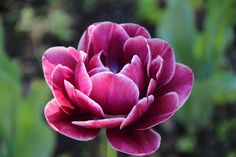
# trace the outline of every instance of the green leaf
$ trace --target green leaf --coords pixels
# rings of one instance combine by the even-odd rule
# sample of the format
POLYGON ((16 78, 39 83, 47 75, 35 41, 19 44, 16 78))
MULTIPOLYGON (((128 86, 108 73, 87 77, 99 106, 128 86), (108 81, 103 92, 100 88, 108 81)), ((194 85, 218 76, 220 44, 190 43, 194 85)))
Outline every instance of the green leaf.
POLYGON ((32 86, 26 99, 22 103, 17 112, 16 130, 16 144, 15 142, 16 152, 19 157, 26 157, 30 156, 39 157, 50 157, 54 146, 55 138, 53 132, 45 122, 43 114, 43 109, 47 102, 48 101, 49 93, 48 87, 47 87, 45 82, 37 80, 32 83, 32 86))
POLYGON ((187 125, 190 130, 190 132, 196 130, 197 127, 198 129, 206 127, 209 123, 210 122, 214 106, 219 105, 224 105, 225 103, 234 102, 236 101, 235 92, 236 94, 236 76, 233 74, 229 72, 222 71, 218 71, 217 73, 213 75, 209 78, 204 80, 196 80, 194 85, 193 90, 189 99, 183 108, 182 107, 178 113, 177 111, 177 117, 178 117, 180 121, 185 121, 183 122, 188 124, 187 125))
POLYGON ((194 69, 194 65, 193 50, 196 34, 196 29, 194 23, 195 19, 194 21, 193 11, 192 9, 186 0, 168 0, 166 13, 164 18, 162 22, 158 28, 157 26, 158 33, 160 37, 168 41, 174 49, 175 52, 177 56, 177 60, 188 65, 194 69))

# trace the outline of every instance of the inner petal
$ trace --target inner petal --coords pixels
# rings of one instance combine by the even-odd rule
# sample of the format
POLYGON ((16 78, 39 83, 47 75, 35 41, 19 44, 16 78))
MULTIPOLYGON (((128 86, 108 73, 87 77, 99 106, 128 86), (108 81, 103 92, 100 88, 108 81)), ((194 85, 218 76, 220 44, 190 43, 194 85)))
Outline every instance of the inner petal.
POLYGON ((105 113, 105 114, 118 115, 125 115, 129 113, 133 106, 137 103, 139 96, 139 90, 136 84, 130 79, 124 75, 122 74, 114 74, 110 72, 102 72, 104 73, 99 73, 92 76, 91 78, 93 86, 90 96, 90 97, 98 103, 103 109, 105 113))

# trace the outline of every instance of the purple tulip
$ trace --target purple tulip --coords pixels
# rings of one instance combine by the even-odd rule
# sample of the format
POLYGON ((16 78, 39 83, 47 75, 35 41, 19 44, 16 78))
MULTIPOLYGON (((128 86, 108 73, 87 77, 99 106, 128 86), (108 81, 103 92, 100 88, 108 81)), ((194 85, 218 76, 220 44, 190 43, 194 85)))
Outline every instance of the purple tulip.
POLYGON ((159 148, 161 139, 160 135, 151 128, 169 119, 185 102, 189 96, 192 89, 193 81, 193 74, 190 68, 182 64, 176 63, 173 50, 167 42, 158 38, 152 38, 146 29, 136 24, 118 24, 110 22, 102 22, 91 25, 84 33, 79 43, 78 50, 71 47, 67 48, 63 47, 54 47, 47 50, 43 56, 42 61, 45 78, 54 96, 54 98, 45 106, 45 114, 48 124, 56 131, 71 138, 81 141, 86 141, 95 138, 102 128, 106 129, 106 134, 109 144, 116 150, 125 153, 138 156, 149 155, 153 153, 159 148))

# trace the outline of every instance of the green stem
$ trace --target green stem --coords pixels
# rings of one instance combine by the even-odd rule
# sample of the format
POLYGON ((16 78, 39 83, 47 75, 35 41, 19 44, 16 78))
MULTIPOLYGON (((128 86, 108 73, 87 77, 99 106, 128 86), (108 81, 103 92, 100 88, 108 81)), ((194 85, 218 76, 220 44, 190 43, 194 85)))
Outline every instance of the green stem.
POLYGON ((107 157, 117 157, 117 152, 111 148, 111 147, 107 142, 107 148, 106 149, 107 153, 107 157))

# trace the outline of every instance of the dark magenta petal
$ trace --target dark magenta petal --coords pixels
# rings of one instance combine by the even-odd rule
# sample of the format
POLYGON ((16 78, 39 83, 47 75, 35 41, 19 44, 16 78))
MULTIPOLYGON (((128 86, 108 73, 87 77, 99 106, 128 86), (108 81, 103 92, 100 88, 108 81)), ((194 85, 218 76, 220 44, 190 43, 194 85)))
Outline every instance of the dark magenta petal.
POLYGON ((124 49, 124 56, 125 62, 130 62, 134 55, 137 55, 140 59, 145 65, 147 64, 148 56, 148 46, 147 39, 141 36, 139 36, 134 38, 130 38, 125 42, 124 49))
POLYGON ((97 24, 97 23, 90 25, 87 29, 83 34, 79 42, 78 49, 79 50, 81 50, 85 52, 89 52, 90 51, 91 35, 97 24))
POLYGON ((96 68, 95 68, 89 71, 89 73, 88 73, 90 77, 91 77, 96 74, 98 73, 105 72, 110 72, 110 69, 106 67, 98 67, 96 68))
POLYGON ((123 57, 121 52, 123 51, 123 46, 125 42, 129 37, 125 30, 120 26, 117 24, 110 22, 104 22, 97 24, 91 34, 90 47, 90 48, 88 52, 90 57, 93 56, 103 50, 105 53, 108 59, 108 65, 109 67, 114 73, 118 72, 123 64, 123 57))
POLYGON ((136 156, 144 156, 153 154, 159 147, 160 145, 161 139, 160 135, 156 132, 150 129, 144 130, 131 130, 127 129, 119 130, 119 128, 116 128, 112 129, 107 129, 106 133, 108 140, 109 143, 112 147, 114 149, 117 151, 136 156))
POLYGON ((90 78, 85 67, 84 63, 82 62, 81 62, 76 66, 75 73, 75 85, 76 85, 75 87, 82 92, 87 95, 90 95, 90 93, 92 89, 92 83, 90 78))
POLYGON ((149 44, 152 55, 152 58, 156 58, 159 54, 162 57, 163 61, 163 65, 161 74, 158 85, 159 87, 164 85, 168 83, 172 78, 174 74, 175 68, 175 58, 173 50, 168 43, 163 40, 156 38, 154 39, 148 39, 148 44, 149 44))
POLYGON ((91 78, 93 86, 92 91, 90 95, 90 97, 98 103, 103 109, 106 114, 112 114, 110 115, 117 114, 127 114, 137 102, 138 100, 139 95, 139 91, 137 86, 134 82, 124 75, 120 74, 116 74, 103 72, 92 76, 91 78))
POLYGON ((178 94, 179 98, 179 104, 178 108, 182 107, 184 103, 185 103, 189 96, 191 92, 194 80, 194 78, 192 70, 188 67, 182 64, 177 63, 175 73, 171 81, 172 82, 170 82, 162 88, 159 90, 160 94, 165 94, 163 93, 174 91, 178 94))
POLYGON ((134 123, 134 128, 140 129, 144 129, 151 128, 169 119, 175 112, 178 106, 179 100, 177 93, 173 92, 169 92, 171 93, 168 93, 163 96, 156 98, 152 105, 150 106, 148 110, 139 120, 134 123))
POLYGON ((151 37, 148 31, 143 27, 139 25, 131 23, 123 23, 125 24, 120 24, 125 30, 131 38, 132 37, 142 36, 146 38, 151 38, 151 37))
POLYGON ((141 61, 137 55, 134 55, 132 60, 130 61, 132 62, 124 66, 122 70, 121 69, 120 73, 123 74, 128 77, 135 82, 137 86, 138 86, 140 91, 143 91, 144 87, 146 83, 145 82, 147 81, 147 77, 144 70, 143 65, 141 61))
MULTIPOLYGON (((99 131, 99 129, 90 129, 78 126, 71 123, 73 121, 72 117, 64 112, 63 111, 57 103, 56 99, 52 99, 46 106, 44 112, 46 119, 49 125, 56 131, 66 136, 76 140, 85 141, 91 140, 94 138, 95 138, 99 131)), ((80 118, 83 119, 85 118, 80 118)))
POLYGON ((73 70, 75 69, 77 63, 75 59, 68 50, 68 48, 64 47, 52 47, 45 51, 45 52, 42 58, 42 62, 44 74, 46 80, 49 86, 51 86, 51 76, 54 69, 58 64, 60 64, 64 66, 66 66, 73 70))
POLYGON ((104 52, 102 50, 101 52, 93 56, 90 60, 88 65, 88 69, 91 70, 95 68, 104 67, 107 65, 107 57, 106 57, 104 52))
POLYGON ((159 80, 160 79, 163 68, 163 61, 162 57, 158 55, 156 58, 151 61, 150 67, 149 71, 150 69, 150 74, 151 78, 153 78, 159 83, 158 79, 159 80))
POLYGON ((70 113, 74 108, 74 106, 72 105, 70 100, 65 89, 64 82, 64 80, 69 80, 67 81, 73 82, 73 78, 74 74, 72 70, 69 68, 65 66, 63 66, 59 64, 54 69, 52 73, 52 91, 55 98, 57 99, 58 103, 63 110, 64 111, 68 113, 70 113))
POLYGON ((69 82, 65 80, 65 87, 68 94, 71 99, 74 103, 75 106, 79 108, 79 109, 88 113, 99 118, 103 118, 104 116, 103 110, 102 110, 101 106, 94 101, 89 97, 83 93, 78 90, 75 89, 73 85, 69 82))
POLYGON ((148 110, 149 106, 153 103, 154 99, 155 98, 151 95, 149 96, 144 98, 140 100, 139 101, 132 109, 130 113, 129 113, 127 117, 122 123, 120 127, 121 129, 133 123, 137 120, 148 110))
POLYGON ((87 128, 112 128, 119 127, 122 122, 123 122, 125 118, 108 118, 104 119, 93 120, 83 121, 73 121, 72 123, 79 126, 87 128))
POLYGON ((149 83, 148 86, 147 91, 147 95, 149 95, 153 94, 156 88, 157 84, 157 82, 153 79, 151 78, 149 83))
POLYGON ((85 51, 79 51, 79 53, 76 49, 72 47, 68 47, 68 50, 73 57, 78 63, 81 62, 85 62, 87 58, 87 53, 83 52, 85 51))

